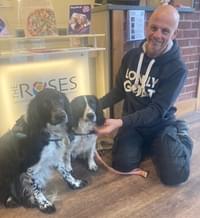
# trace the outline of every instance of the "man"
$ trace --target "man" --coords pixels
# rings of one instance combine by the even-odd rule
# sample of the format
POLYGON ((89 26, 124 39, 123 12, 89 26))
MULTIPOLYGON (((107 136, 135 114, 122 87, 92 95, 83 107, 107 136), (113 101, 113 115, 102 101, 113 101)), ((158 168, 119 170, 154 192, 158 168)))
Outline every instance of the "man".
POLYGON ((146 154, 151 154, 156 168, 162 182, 168 185, 176 185, 186 181, 189 175, 190 167, 190 160, 192 149, 192 142, 188 135, 187 128, 184 121, 176 121, 175 116, 176 109, 174 104, 184 84, 187 72, 186 68, 180 57, 178 45, 175 39, 179 21, 179 15, 176 9, 170 5, 162 5, 155 10, 148 21, 146 32, 146 39, 139 48, 131 49, 123 58, 115 86, 107 95, 99 100, 103 108, 110 107, 122 99, 124 100, 122 119, 107 119, 103 127, 96 130, 98 135, 107 135, 111 133, 115 130, 119 130, 114 140, 112 165, 115 169, 126 172, 138 167, 146 154))

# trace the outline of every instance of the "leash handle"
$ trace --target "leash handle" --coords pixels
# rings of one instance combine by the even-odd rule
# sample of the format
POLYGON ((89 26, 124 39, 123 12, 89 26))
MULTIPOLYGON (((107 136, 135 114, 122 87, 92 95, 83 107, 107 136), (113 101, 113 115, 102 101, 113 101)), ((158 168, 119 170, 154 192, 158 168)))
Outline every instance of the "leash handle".
POLYGON ((119 175, 136 175, 140 176, 144 178, 147 178, 149 173, 148 171, 145 171, 139 168, 136 168, 128 172, 123 172, 116 170, 108 165, 104 160, 103 162, 103 160, 99 154, 97 150, 96 152, 96 157, 99 162, 106 168, 111 172, 119 175))

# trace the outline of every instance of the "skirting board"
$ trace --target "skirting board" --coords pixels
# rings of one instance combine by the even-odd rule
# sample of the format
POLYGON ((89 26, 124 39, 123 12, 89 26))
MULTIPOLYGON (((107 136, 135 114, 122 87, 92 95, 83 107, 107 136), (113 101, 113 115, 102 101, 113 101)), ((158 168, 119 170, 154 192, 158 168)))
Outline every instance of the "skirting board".
POLYGON ((177 116, 181 116, 186 114, 190 112, 194 112, 200 110, 200 107, 197 107, 197 98, 193 98, 191 99, 180 101, 176 103, 177 111, 177 116))

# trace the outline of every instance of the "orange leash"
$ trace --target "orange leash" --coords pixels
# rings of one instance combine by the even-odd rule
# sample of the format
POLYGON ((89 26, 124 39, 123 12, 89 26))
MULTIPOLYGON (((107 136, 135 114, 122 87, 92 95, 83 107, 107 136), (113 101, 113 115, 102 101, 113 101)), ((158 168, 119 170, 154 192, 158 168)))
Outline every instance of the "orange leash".
POLYGON ((139 168, 136 168, 128 172, 123 172, 116 170, 108 165, 101 157, 98 152, 97 150, 96 153, 96 157, 99 162, 106 168, 111 172, 116 174, 123 175, 137 175, 142 177, 147 178, 147 177, 149 173, 148 171, 145 171, 139 168))

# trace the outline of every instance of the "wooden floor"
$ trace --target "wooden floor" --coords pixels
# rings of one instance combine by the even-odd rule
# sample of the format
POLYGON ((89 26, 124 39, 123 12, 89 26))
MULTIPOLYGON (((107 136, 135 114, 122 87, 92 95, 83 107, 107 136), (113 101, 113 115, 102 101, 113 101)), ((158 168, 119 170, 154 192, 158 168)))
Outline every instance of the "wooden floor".
POLYGON ((70 190, 56 174, 55 177, 49 186, 49 194, 53 193, 57 193, 57 197, 55 204, 57 209, 56 213, 49 215, 44 214, 36 209, 28 209, 22 208, 8 209, 0 208, 0 218, 42 218, 46 217, 61 218, 166 218, 195 218, 200 217, 200 147, 200 136, 199 132, 200 124, 200 113, 196 113, 192 115, 190 113, 186 118, 190 125, 190 132, 195 143, 191 164, 191 175, 188 182, 177 187, 167 187, 161 184, 154 170, 151 160, 148 160, 141 166, 146 170, 150 171, 149 177, 145 179, 138 176, 121 176, 113 174, 101 167, 97 173, 90 173, 86 168, 79 163, 76 166, 77 176, 87 179, 89 184, 88 186, 80 190, 70 190))

